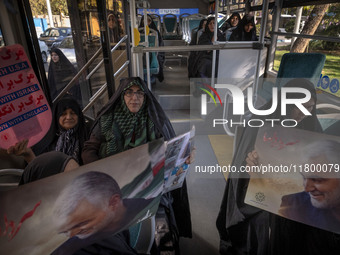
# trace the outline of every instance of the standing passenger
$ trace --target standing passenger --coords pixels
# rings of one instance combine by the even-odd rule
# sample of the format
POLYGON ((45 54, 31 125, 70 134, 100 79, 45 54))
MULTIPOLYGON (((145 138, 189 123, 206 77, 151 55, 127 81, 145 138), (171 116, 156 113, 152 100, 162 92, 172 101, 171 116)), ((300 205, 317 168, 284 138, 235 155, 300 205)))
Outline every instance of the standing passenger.
MULTIPOLYGON (((52 100, 56 98, 65 87, 73 78, 77 73, 76 69, 73 65, 67 58, 61 50, 57 48, 51 48, 51 59, 48 72, 48 85, 50 89, 50 93, 52 100)), ((79 105, 82 105, 82 100, 80 88, 79 83, 76 83, 67 93, 73 96, 77 101, 79 105)))

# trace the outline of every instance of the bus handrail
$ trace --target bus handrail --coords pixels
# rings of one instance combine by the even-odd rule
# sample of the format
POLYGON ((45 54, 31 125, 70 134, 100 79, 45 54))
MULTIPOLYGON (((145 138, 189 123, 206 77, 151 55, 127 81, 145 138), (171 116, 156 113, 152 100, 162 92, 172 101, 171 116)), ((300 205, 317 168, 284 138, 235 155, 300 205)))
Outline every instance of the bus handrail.
POLYGON ((67 93, 68 90, 73 87, 73 86, 78 79, 88 68, 101 53, 102 51, 102 47, 100 47, 97 51, 91 58, 81 69, 73 78, 65 87, 53 101, 52 103, 54 103, 67 93))
MULTIPOLYGON (((196 45, 176 46, 172 46, 150 47, 133 47, 132 50, 135 53, 156 52, 160 52, 159 51, 163 52, 186 51, 205 51, 216 50, 231 49, 258 48, 258 42, 259 41, 253 41, 251 42, 215 42, 214 45, 196 45), (255 48, 253 45, 257 45, 255 48)), ((268 45, 271 43, 269 42, 265 42, 264 45, 268 45)))
POLYGON ((285 36, 294 37, 306 38, 311 39, 327 41, 336 42, 340 43, 340 38, 338 37, 331 37, 315 35, 300 34, 285 32, 277 32, 271 31, 270 34, 285 36))
MULTIPOLYGON (((107 87, 107 83, 105 83, 105 84, 101 86, 99 90, 89 99, 89 103, 86 105, 82 111, 84 113, 94 104, 96 100, 104 94, 105 90, 107 87)), ((130 62, 128 59, 114 74, 114 77, 116 77, 130 62)))
MULTIPOLYGON (((87 80, 89 80, 94 73, 99 69, 104 62, 104 60, 101 60, 97 65, 86 77, 87 80)), ((121 38, 121 40, 111 49, 111 53, 112 55, 114 51, 127 39, 128 35, 125 35, 125 36, 121 38)))

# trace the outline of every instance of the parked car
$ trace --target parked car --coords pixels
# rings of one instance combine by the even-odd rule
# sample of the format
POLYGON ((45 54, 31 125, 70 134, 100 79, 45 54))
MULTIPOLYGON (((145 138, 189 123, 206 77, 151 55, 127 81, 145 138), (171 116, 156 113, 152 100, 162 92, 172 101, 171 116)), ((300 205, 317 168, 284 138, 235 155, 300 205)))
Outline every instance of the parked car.
POLYGON ((43 62, 46 63, 48 59, 48 57, 49 51, 47 46, 45 42, 39 40, 39 44, 42 57, 43 62))
POLYGON ((73 39, 73 37, 71 36, 67 36, 69 37, 65 37, 59 44, 58 42, 53 44, 52 47, 55 47, 60 49, 72 64, 76 67, 77 67, 77 63, 74 46, 73 39))
POLYGON ((40 35, 39 40, 44 41, 49 48, 51 47, 54 42, 59 42, 63 40, 66 37, 72 34, 70 33, 72 32, 70 27, 59 27, 57 28, 49 28, 47 29, 40 35))

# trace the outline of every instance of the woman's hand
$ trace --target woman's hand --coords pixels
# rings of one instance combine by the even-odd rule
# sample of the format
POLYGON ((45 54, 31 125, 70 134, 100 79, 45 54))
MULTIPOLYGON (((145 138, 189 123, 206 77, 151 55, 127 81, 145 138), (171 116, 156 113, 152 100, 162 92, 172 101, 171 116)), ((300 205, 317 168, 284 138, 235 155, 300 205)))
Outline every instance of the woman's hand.
POLYGON ((258 164, 258 155, 256 151, 254 150, 250 152, 249 152, 246 159, 247 166, 257 166, 258 164))
POLYGON ((17 142, 15 145, 8 148, 7 151, 8 154, 12 154, 18 156, 23 156, 26 162, 28 163, 31 161, 35 158, 35 155, 31 148, 29 148, 27 147, 28 143, 28 139, 24 139, 24 140, 17 142))

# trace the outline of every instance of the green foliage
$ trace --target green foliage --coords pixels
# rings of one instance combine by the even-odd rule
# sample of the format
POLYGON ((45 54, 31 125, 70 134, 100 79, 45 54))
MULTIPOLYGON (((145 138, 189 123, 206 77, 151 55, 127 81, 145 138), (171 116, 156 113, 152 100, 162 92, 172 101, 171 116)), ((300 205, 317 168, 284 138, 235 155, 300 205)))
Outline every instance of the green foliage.
MULTIPOLYGON (((336 42, 312 40, 309 45, 309 46, 313 51, 313 49, 320 50, 336 50, 340 49, 340 43, 336 42)), ((336 23, 329 26, 319 34, 332 37, 340 37, 340 24, 336 24, 336 23)))
MULTIPOLYGON (((65 0, 50 0, 51 10, 53 15, 59 15, 62 13, 67 16, 68 16, 68 12, 67 1, 65 0)), ((47 5, 46 0, 30 0, 30 4, 33 16, 43 15, 47 15, 47 5)))

